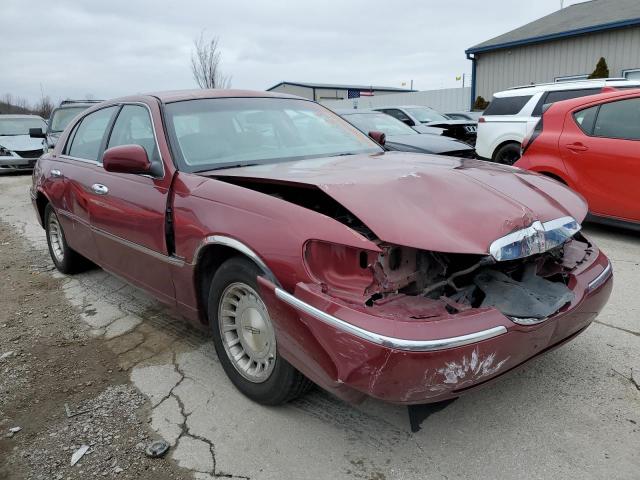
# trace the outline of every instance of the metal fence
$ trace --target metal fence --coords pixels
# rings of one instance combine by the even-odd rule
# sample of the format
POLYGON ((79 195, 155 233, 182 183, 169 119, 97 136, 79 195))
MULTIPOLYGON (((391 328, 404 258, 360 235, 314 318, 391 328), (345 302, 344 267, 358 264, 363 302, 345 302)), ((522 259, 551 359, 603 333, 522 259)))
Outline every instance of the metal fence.
POLYGON ((466 111, 470 110, 470 87, 456 88, 404 93, 398 93, 381 95, 344 100, 333 100, 321 101, 322 104, 332 109, 350 109, 354 108, 365 109, 380 107, 399 105, 415 105, 428 106, 440 112, 466 111))

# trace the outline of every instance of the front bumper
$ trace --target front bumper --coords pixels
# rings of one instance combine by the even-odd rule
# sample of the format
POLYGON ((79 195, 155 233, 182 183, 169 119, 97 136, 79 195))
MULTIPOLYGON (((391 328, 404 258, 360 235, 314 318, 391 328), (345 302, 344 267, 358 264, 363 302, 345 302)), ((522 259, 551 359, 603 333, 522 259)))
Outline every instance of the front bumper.
POLYGON ((37 161, 37 158, 24 158, 17 155, 13 155, 11 156, 0 156, 0 172, 28 171, 33 169, 37 161))
POLYGON ((545 321, 531 326, 517 324, 494 308, 476 309, 436 319, 384 318, 337 300, 323 293, 316 285, 298 284, 293 295, 265 280, 260 279, 268 306, 278 327, 279 349, 290 362, 322 387, 347 400, 358 401, 368 395, 391 403, 406 404, 431 403, 456 397, 521 365, 532 358, 573 338, 588 326, 607 302, 612 288, 612 273, 610 263, 604 254, 596 252, 591 260, 579 266, 572 274, 569 285, 576 295, 573 302, 545 321))

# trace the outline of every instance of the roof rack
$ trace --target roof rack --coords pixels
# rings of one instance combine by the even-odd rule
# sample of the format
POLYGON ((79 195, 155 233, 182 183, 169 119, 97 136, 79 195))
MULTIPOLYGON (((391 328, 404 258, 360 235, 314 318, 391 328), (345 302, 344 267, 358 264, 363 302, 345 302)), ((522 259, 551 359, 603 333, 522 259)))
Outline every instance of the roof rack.
POLYGON ((61 101, 60 106, 68 104, 73 104, 78 103, 89 104, 100 103, 104 101, 102 100, 74 100, 69 99, 61 101))
POLYGON ((507 90, 515 90, 535 87, 551 85, 558 85, 564 83, 584 83, 604 81, 605 83, 609 81, 629 81, 629 79, 622 77, 609 77, 611 78, 587 79, 582 79, 572 80, 565 82, 555 82, 537 83, 533 84, 516 86, 508 88, 507 90))

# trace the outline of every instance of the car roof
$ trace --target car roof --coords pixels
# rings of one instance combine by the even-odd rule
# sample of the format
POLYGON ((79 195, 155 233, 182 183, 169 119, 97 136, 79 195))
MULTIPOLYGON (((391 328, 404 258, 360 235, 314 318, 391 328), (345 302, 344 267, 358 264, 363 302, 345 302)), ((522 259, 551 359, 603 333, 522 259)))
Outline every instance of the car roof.
POLYGON ((335 109, 337 110, 332 110, 339 115, 344 116, 342 115, 364 114, 374 114, 379 115, 383 112, 376 111, 378 110, 366 109, 335 109))
POLYGON ((640 81, 629 80, 622 78, 616 78, 612 79, 599 79, 583 80, 567 82, 557 82, 515 87, 504 91, 496 92, 493 96, 497 98, 506 97, 532 95, 542 92, 553 91, 573 90, 595 88, 602 88, 606 86, 629 86, 638 85, 640 88, 640 81))
POLYGON ((593 95, 585 96, 553 103, 554 110, 560 111, 558 110, 566 111, 584 105, 601 103, 603 101, 628 98, 635 98, 640 97, 640 87, 637 89, 631 89, 610 91, 593 95))
POLYGON ((402 109, 407 108, 425 108, 433 110, 433 108, 423 105, 392 105, 390 106, 386 106, 376 107, 374 110, 386 109, 391 108, 398 108, 402 109))
MULTIPOLYGON (((191 90, 181 90, 154 92, 149 93, 143 96, 149 97, 149 96, 157 98, 163 103, 168 103, 180 101, 199 99, 220 98, 286 98, 308 100, 302 97, 276 92, 271 92, 235 89, 193 89, 191 90)), ((124 97, 123 99, 130 99, 133 97, 124 97)), ((140 98, 139 95, 134 98, 140 98)))
POLYGON ((0 118, 19 119, 39 119, 43 121, 45 120, 40 116, 38 115, 24 114, 0 114, 0 118))

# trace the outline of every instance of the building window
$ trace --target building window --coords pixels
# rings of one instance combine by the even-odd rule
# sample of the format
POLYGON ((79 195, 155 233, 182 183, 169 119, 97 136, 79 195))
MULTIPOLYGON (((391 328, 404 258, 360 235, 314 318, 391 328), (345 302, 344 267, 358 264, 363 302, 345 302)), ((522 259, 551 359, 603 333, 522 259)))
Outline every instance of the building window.
POLYGON ((639 69, 635 69, 623 70, 622 74, 623 74, 624 78, 628 79, 629 80, 640 80, 640 67, 639 69))
POLYGON ((554 82, 558 83, 576 81, 589 79, 587 74, 582 74, 584 75, 576 75, 557 77, 554 80, 554 82))

